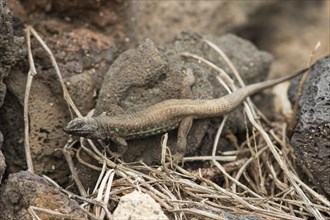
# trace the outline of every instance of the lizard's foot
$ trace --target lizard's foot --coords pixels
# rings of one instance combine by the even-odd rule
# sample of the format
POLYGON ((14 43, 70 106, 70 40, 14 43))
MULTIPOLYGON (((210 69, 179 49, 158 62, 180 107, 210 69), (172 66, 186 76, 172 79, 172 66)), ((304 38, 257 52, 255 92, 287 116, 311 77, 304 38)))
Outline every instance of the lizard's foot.
POLYGON ((111 159, 115 159, 116 160, 121 157, 126 153, 127 147, 128 146, 123 146, 119 145, 119 147, 117 144, 117 147, 116 145, 117 149, 112 149, 111 151, 109 147, 108 151, 111 156, 111 159))
POLYGON ((125 154, 128 147, 128 145, 125 139, 121 137, 117 136, 113 136, 112 139, 113 142, 116 143, 117 147, 117 152, 115 153, 112 154, 117 156, 113 156, 116 158, 123 156, 125 154))
POLYGON ((187 141, 187 136, 189 132, 192 125, 193 118, 189 116, 181 120, 178 131, 177 146, 177 151, 175 155, 174 156, 173 162, 175 163, 179 163, 183 161, 182 160, 184 156, 186 151, 187 141))
POLYGON ((185 73, 186 73, 185 81, 186 81, 188 85, 186 86, 191 87, 193 85, 194 85, 196 80, 194 75, 192 69, 188 68, 185 73))
POLYGON ((116 152, 112 152, 112 154, 113 158, 118 159, 118 158, 123 156, 126 152, 127 148, 127 146, 123 146, 122 145, 118 146, 118 151, 116 152))
POLYGON ((182 162, 184 155, 185 154, 181 152, 177 152, 173 157, 173 161, 171 161, 175 164, 178 164, 182 162))
POLYGON ((119 158, 123 156, 123 155, 117 152, 111 152, 111 159, 117 160, 119 158))
POLYGON ((182 85, 181 96, 184 98, 192 98, 193 96, 193 94, 191 90, 191 86, 194 85, 195 81, 195 77, 192 70, 189 68, 184 71, 185 76, 182 85))

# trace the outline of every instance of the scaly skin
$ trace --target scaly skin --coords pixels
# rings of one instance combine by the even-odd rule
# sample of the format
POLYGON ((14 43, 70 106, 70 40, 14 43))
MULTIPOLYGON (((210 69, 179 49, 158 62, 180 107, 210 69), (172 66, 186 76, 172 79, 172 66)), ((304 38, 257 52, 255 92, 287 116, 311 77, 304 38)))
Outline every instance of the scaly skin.
POLYGON ((168 100, 158 103, 139 112, 131 114, 116 116, 83 117, 74 119, 63 129, 66 133, 93 139, 109 139, 124 147, 128 146, 126 140, 147 137, 147 136, 161 134, 179 127, 178 140, 178 152, 177 159, 181 160, 184 154, 186 141, 185 138, 189 131, 193 119, 209 118, 223 115, 233 111, 239 105, 249 96, 254 94, 262 90, 290 79, 307 71, 310 68, 306 68, 292 75, 264 82, 253 84, 239 89, 232 93, 217 99, 207 100, 175 99, 168 100))

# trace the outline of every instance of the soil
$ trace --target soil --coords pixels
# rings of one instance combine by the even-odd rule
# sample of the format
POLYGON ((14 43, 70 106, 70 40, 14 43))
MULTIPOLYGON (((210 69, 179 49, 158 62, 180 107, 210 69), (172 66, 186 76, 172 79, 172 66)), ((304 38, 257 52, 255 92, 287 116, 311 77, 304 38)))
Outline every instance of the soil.
MULTIPOLYGON (((127 1, 86 0, 81 1, 33 0, 24 1, 14 0, 0 0, 0 40, 1 57, 0 63, 0 139, 0 183, 6 181, 1 187, 0 195, 13 193, 18 194, 0 213, 13 217, 16 211, 24 219, 30 219, 27 213, 28 204, 16 202, 21 198, 26 198, 29 205, 44 205, 35 201, 39 193, 49 192, 48 186, 43 180, 21 171, 26 169, 24 147, 23 104, 28 66, 26 45, 24 39, 24 27, 31 24, 40 34, 54 54, 70 94, 80 111, 85 115, 92 109, 96 107, 95 113, 117 114, 123 111, 134 111, 165 99, 174 98, 181 98, 182 76, 178 75, 184 68, 192 68, 198 79, 192 89, 194 98, 209 98, 222 96, 223 92, 219 90, 210 70, 191 61, 186 62, 179 54, 184 51, 194 52, 217 62, 217 55, 208 53, 211 49, 197 43, 201 36, 205 36, 223 47, 240 71, 247 84, 291 73, 306 66, 308 62, 310 53, 318 40, 322 44, 314 59, 330 53, 329 32, 325 30, 329 25, 329 1, 254 1, 248 2, 234 1, 230 2, 220 1, 127 1), (35 192, 36 188, 12 192, 20 181, 32 181, 41 183, 39 191, 35 192), (233 33, 257 45, 257 50, 252 44, 226 32, 233 33)), ((34 78, 31 91, 29 109, 31 151, 36 174, 45 174, 65 188, 71 185, 70 173, 61 150, 68 140, 68 136, 62 132, 62 128, 72 117, 63 98, 61 88, 49 59, 36 39, 32 39, 32 50, 38 74, 34 78)), ((189 154, 209 154, 210 148, 206 147, 216 132, 217 119, 199 121, 195 124, 189 137, 190 145, 189 154)), ((160 160, 159 136, 128 143, 132 147, 123 158, 129 162, 141 159, 150 164, 160 160)), ((98 174, 75 160, 78 170, 86 187, 92 187, 97 179, 98 174)), ((234 113, 227 128, 233 134, 244 136, 245 127, 242 116, 234 113)), ((67 201, 59 191, 51 192, 71 206, 62 212, 73 213, 77 204, 72 199, 67 201)), ((275 116, 268 103, 262 103, 259 108, 266 108, 269 116, 275 116)), ((175 142, 175 131, 170 136, 170 145, 175 142)), ((84 214, 77 211, 76 215, 85 218, 84 214)), ((224 146, 231 141, 223 140, 224 146)), ((46 198, 53 196, 48 193, 46 198)))

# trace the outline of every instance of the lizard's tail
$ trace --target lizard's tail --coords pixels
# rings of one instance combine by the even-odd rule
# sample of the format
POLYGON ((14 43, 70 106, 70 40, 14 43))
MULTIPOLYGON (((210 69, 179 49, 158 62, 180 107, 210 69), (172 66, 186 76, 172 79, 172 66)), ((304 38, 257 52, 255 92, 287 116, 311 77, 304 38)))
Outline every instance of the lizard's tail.
POLYGON ((276 79, 270 80, 265 82, 257 83, 247 86, 247 88, 249 95, 255 94, 256 93, 260 91, 278 84, 291 79, 297 76, 302 74, 310 69, 310 67, 303 69, 293 74, 276 79))
POLYGON ((309 70, 312 67, 308 67, 308 68, 303 69, 291 75, 286 76, 276 79, 258 83, 252 84, 245 87, 239 89, 233 93, 227 95, 228 99, 234 104, 232 105, 239 105, 243 100, 249 96, 259 92, 260 91, 278 84, 293 78, 309 70))

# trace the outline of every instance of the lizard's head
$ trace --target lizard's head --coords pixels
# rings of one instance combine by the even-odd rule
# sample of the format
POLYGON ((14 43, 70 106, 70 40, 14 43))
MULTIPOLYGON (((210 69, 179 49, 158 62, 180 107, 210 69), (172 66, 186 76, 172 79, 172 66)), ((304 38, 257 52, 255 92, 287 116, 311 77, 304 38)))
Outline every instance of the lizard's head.
POLYGON ((98 134, 98 127, 99 127, 97 122, 94 118, 88 117, 78 117, 69 122, 63 129, 64 131, 65 132, 72 135, 77 136, 89 138, 100 138, 98 134))

